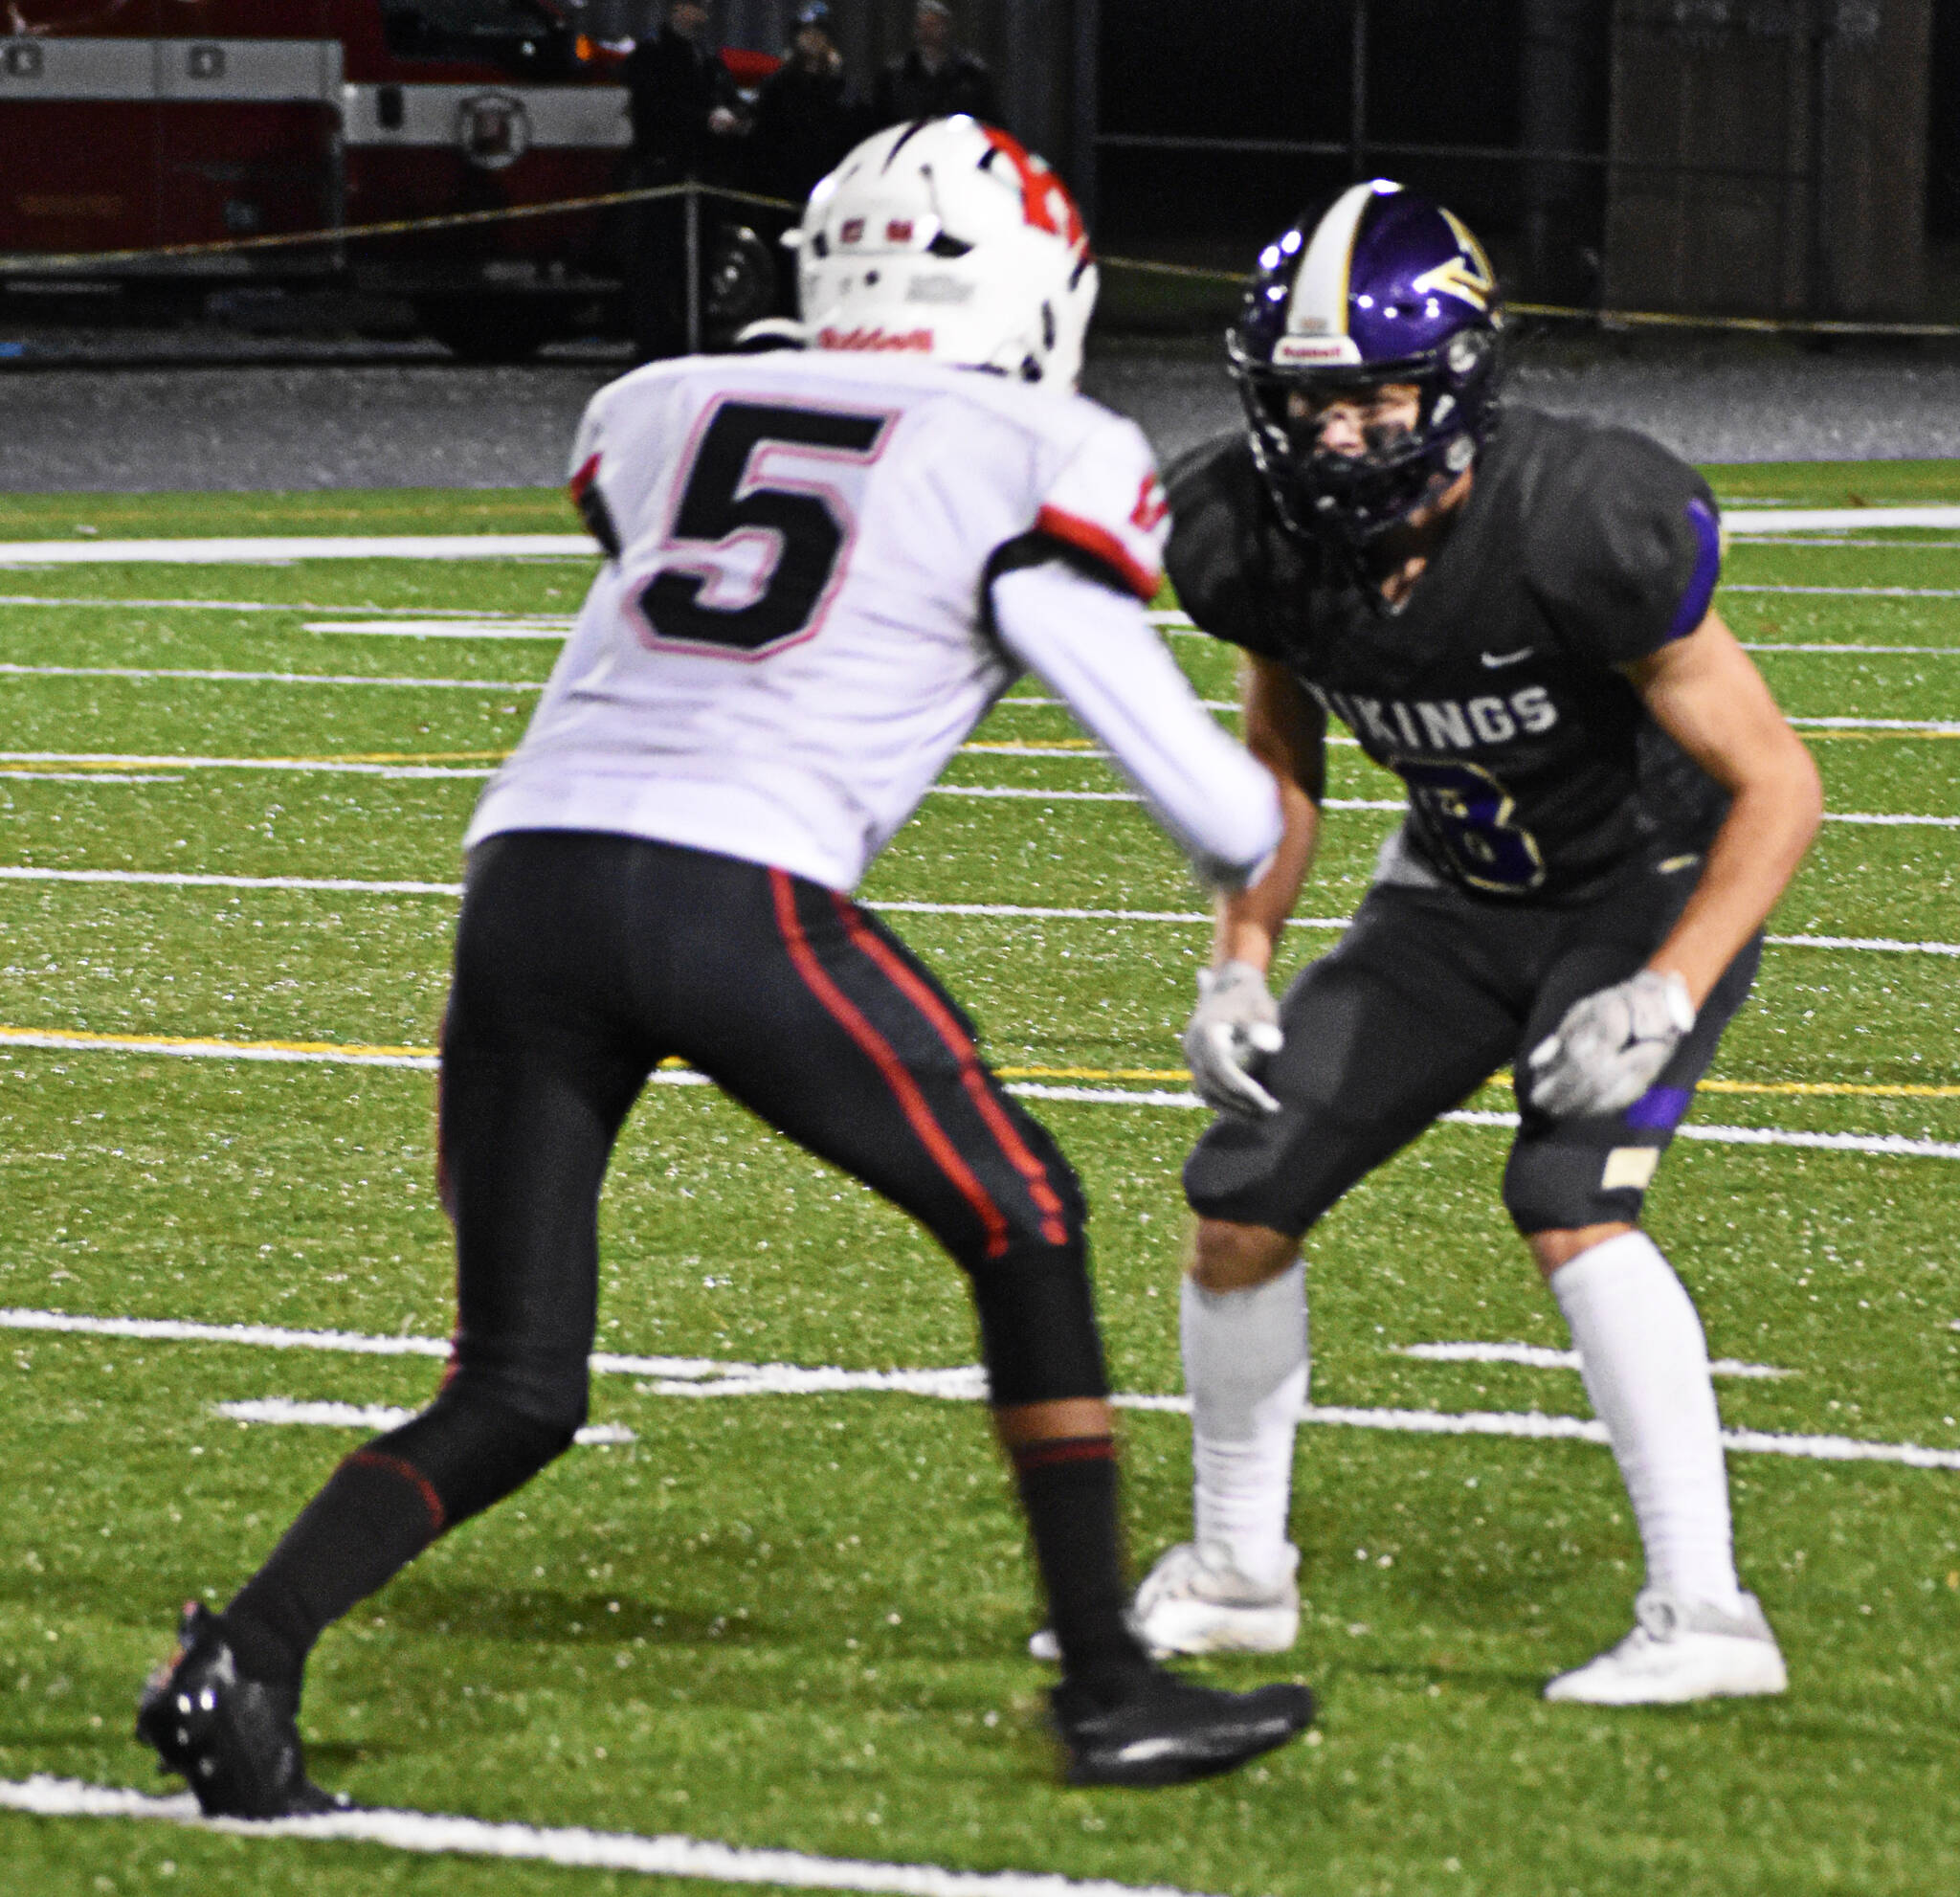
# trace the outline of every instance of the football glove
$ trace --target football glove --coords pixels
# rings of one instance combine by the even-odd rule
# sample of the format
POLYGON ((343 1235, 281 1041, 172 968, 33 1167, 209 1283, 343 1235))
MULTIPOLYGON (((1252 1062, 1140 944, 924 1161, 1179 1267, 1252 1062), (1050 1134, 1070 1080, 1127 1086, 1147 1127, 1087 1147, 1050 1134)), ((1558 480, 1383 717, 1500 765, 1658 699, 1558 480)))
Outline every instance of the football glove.
POLYGON ((1529 1052, 1530 1100, 1538 1109, 1559 1118, 1616 1111, 1632 1105, 1652 1085, 1697 1017, 1682 976, 1645 969, 1625 981, 1584 997, 1570 1008, 1555 1030, 1529 1052))
POLYGON ((1214 1109, 1249 1117, 1279 1112, 1281 1104, 1249 1072, 1253 1063, 1279 1051, 1283 1043, 1278 1006, 1268 990, 1262 972, 1247 962, 1231 959, 1215 970, 1199 971, 1197 981, 1200 998, 1182 1038, 1195 1090, 1214 1109))

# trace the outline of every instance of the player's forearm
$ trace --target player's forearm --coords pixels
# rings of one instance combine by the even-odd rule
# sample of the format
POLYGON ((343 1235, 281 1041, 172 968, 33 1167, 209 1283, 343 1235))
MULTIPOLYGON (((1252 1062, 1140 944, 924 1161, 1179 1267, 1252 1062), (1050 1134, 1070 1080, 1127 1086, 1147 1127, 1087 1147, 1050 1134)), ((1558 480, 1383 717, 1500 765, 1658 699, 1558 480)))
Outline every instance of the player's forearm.
POLYGON ((994 583, 993 600, 997 631, 1010 651, 1058 691, 1082 725, 1100 739, 1205 881, 1225 888, 1240 883, 1275 851, 1282 834, 1281 803, 1271 773, 1212 720, 1133 601, 1056 564, 1012 572, 994 583))
POLYGON ((1300 786, 1282 779, 1280 790, 1284 830, 1267 871, 1251 886, 1218 897, 1214 943, 1214 966, 1235 960, 1246 962, 1263 971, 1270 966, 1276 947, 1307 878, 1318 840, 1319 809, 1300 786))
POLYGON ((1708 852, 1698 886, 1677 924, 1649 961, 1654 970, 1680 973, 1698 1010, 1728 964, 1765 921, 1793 876, 1821 821, 1823 804, 1820 781, 1809 754, 1793 742, 1789 754, 1738 789, 1728 813, 1708 852))

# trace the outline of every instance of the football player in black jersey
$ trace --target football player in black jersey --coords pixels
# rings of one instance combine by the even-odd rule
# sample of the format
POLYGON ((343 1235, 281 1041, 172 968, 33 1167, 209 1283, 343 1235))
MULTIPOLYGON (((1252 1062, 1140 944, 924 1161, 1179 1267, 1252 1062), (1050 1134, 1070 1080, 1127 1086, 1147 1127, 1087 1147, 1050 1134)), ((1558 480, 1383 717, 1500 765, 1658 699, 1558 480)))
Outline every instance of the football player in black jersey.
POLYGON ((1142 1628, 1163 1649, 1279 1649, 1294 1640, 1299 1604, 1285 1523, 1294 1432, 1308 1375, 1301 1237, 1347 1190, 1509 1062, 1522 1116, 1503 1176, 1503 1200, 1568 1322, 1632 1501, 1648 1568, 1630 1636, 1547 1688, 1548 1697, 1622 1705, 1782 1691, 1785 1667, 1760 1605, 1737 1584, 1719 1422, 1701 1322, 1673 1267, 1638 1227, 1642 1194, 1756 970, 1764 921, 1801 859, 1822 814, 1815 768, 1711 603, 1721 554, 1714 501, 1698 474, 1642 435, 1526 410, 1496 407, 1500 306, 1489 263, 1459 218, 1389 182, 1357 185, 1267 248, 1228 348, 1250 425, 1193 452, 1172 472, 1169 574, 1197 626, 1244 649, 1246 740, 1289 787, 1286 841, 1262 881, 1220 902, 1214 955, 1185 1041, 1197 1087, 1219 1115, 1189 1158, 1184 1183, 1200 1223, 1182 1302, 1183 1353, 1194 1411, 1195 1537, 1162 1558, 1136 1598, 1142 1628), (1329 713, 1407 786, 1408 809, 1348 932, 1275 1003, 1265 971, 1314 855, 1329 713))

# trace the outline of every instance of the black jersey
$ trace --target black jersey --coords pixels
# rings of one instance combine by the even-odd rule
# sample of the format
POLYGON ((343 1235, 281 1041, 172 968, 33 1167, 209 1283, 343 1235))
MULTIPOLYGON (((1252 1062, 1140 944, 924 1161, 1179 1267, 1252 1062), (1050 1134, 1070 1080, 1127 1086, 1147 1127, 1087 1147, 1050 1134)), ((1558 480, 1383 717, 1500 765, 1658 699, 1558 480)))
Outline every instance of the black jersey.
POLYGON ((1184 608, 1206 633, 1284 664, 1318 703, 1348 725, 1370 756, 1403 778, 1409 796, 1407 850, 1422 867, 1470 890, 1509 898, 1579 899, 1637 852, 1685 853, 1704 849, 1726 807, 1723 793, 1659 727, 1617 668, 1694 630, 1707 611, 1719 566, 1719 529, 1711 492, 1697 473, 1644 435, 1510 407, 1480 456, 1471 494, 1455 525, 1397 610, 1370 595, 1346 554, 1283 529, 1240 432, 1184 456, 1168 480, 1174 523, 1166 564, 1184 608))

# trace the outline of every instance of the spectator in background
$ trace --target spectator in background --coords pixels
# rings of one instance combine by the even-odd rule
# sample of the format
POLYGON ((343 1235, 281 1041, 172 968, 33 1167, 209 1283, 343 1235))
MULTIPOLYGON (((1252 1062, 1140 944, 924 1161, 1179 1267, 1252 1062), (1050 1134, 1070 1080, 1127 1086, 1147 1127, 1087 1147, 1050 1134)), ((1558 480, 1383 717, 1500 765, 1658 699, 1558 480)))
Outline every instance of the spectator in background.
POLYGON ((759 190, 801 206, 817 181, 829 173, 867 130, 861 109, 850 94, 842 56, 831 35, 831 10, 824 0, 809 0, 795 14, 795 34, 783 65, 764 82, 757 104, 751 151, 759 190))
POLYGON ((966 114, 989 123, 998 123, 999 102, 992 76, 984 62, 956 43, 953 14, 944 0, 919 0, 913 18, 913 47, 904 56, 887 66, 880 77, 876 97, 877 122, 880 126, 907 120, 966 114))
POLYGON ((716 144, 744 130, 735 80, 705 37, 710 11, 703 0, 672 0, 659 31, 635 44, 622 75, 629 92, 635 153, 649 175, 641 182, 653 184, 703 176, 717 165, 716 144))
MULTIPOLYGON (((624 67, 634 138, 629 174, 635 188, 673 186, 691 178, 727 183, 737 140, 746 129, 734 78, 706 37, 710 11, 703 0, 671 0, 659 31, 636 43, 624 67)), ((643 361, 678 354, 687 346, 685 212, 680 198, 634 205, 624 222, 622 275, 636 359, 643 361)))

